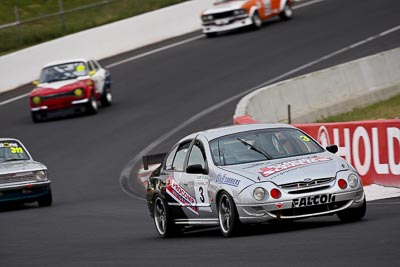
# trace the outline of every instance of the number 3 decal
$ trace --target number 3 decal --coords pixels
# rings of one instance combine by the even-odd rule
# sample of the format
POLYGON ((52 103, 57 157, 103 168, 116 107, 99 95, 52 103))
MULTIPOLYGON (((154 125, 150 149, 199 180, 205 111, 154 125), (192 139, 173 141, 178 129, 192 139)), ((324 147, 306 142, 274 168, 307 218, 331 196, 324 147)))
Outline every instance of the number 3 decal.
POLYGON ((199 187, 200 199, 200 200, 203 204, 205 201, 204 195, 203 192, 203 187, 199 187))
POLYGON ((212 212, 210 205, 210 202, 208 192, 208 186, 209 184, 208 177, 202 176, 203 177, 198 177, 195 183, 194 190, 195 195, 197 203, 197 205, 200 211, 203 211, 212 212))

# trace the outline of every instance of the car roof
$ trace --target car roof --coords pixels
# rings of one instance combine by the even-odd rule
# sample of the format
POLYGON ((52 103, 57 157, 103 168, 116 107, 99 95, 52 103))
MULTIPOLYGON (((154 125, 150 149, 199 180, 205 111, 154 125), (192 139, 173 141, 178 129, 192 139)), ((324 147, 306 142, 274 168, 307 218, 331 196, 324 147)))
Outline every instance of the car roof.
POLYGON ((42 68, 45 68, 51 66, 62 64, 76 62, 87 62, 92 59, 82 58, 76 58, 74 59, 61 60, 57 61, 51 62, 47 64, 42 68))
POLYGON ((201 135, 203 136, 210 141, 217 138, 231 134, 255 130, 269 129, 280 128, 290 128, 295 129, 296 127, 287 124, 275 123, 271 123, 267 124, 254 124, 234 125, 221 127, 207 130, 194 133, 187 136, 181 139, 180 142, 188 139, 192 139, 196 137, 197 135, 201 135))
POLYGON ((0 137, 0 141, 7 141, 11 140, 21 142, 21 141, 15 138, 8 138, 2 137, 1 139, 0 137))

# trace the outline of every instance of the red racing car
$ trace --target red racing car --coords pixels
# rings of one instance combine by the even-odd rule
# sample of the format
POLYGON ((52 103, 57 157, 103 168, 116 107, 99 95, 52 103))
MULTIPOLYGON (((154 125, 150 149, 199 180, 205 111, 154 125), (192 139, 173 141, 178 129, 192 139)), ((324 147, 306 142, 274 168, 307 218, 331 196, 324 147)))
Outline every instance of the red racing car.
POLYGON ((57 116, 64 115, 71 115, 77 113, 83 113, 93 114, 97 113, 99 103, 103 106, 110 106, 112 102, 111 83, 110 73, 105 69, 95 60, 78 59, 47 64, 42 70, 40 76, 39 80, 34 82, 36 88, 29 94, 30 106, 33 122, 36 122, 57 116))

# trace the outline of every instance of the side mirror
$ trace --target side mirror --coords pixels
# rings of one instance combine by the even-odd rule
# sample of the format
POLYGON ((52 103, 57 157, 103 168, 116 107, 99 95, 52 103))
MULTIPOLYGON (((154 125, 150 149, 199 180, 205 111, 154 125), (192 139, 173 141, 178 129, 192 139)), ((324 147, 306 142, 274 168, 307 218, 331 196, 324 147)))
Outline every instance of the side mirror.
POLYGON ((336 145, 329 145, 331 146, 327 146, 326 149, 328 151, 334 154, 338 152, 338 146, 336 145))
POLYGON ((31 83, 35 86, 38 86, 39 82, 40 81, 36 80, 31 83))
POLYGON ((200 164, 193 164, 195 165, 191 165, 186 168, 186 172, 190 174, 206 174, 208 173, 207 170, 203 169, 202 165, 200 164))
POLYGON ((95 75, 96 71, 93 70, 89 72, 90 77, 91 76, 95 75))

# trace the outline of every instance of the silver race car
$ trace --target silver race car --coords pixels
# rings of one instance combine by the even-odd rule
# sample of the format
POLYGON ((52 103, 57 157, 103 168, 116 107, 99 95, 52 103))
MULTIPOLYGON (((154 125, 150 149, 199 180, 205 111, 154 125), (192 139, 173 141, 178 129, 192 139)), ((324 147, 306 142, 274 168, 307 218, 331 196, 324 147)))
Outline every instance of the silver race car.
POLYGON ((24 145, 18 139, 4 138, 0 138, 0 203, 11 202, 19 202, 23 203, 28 202, 38 202, 39 206, 50 206, 52 203, 52 194, 46 166, 41 163, 34 161, 24 145))
POLYGON ((154 219, 157 232, 162 238, 181 233, 184 226, 219 226, 223 235, 229 237, 238 233, 242 224, 262 223, 272 220, 292 220, 316 216, 337 214, 341 221, 354 221, 362 219, 366 212, 366 203, 362 182, 358 173, 348 162, 335 154, 339 148, 334 144, 325 149, 303 131, 289 125, 281 124, 252 124, 226 127, 199 132, 185 137, 174 146, 168 154, 151 155, 143 157, 144 168, 162 158, 162 164, 148 177, 147 194, 147 202, 150 214, 154 219))

